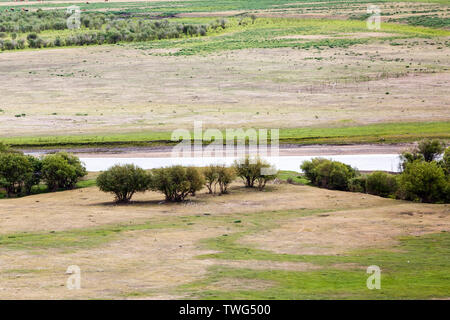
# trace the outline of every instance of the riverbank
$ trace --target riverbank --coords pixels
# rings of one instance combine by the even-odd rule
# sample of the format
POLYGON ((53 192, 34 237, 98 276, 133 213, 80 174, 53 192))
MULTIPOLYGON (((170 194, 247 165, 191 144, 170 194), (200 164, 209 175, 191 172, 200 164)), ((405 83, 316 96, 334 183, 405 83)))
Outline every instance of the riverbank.
MULTIPOLYGON (((279 150, 279 156, 312 156, 339 155, 352 155, 375 154, 398 154, 413 147, 414 143, 402 143, 400 144, 372 144, 350 145, 291 145, 293 144, 280 145, 279 150)), ((48 149, 44 150, 38 149, 19 149, 27 154, 40 155, 62 151, 69 152, 83 158, 108 158, 112 157, 117 158, 166 158, 171 157, 173 148, 172 146, 159 146, 155 147, 127 147, 111 148, 107 147, 103 148, 74 148, 48 149)))
MULTIPOLYGON (((435 139, 450 139, 450 120, 441 122, 414 122, 382 123, 367 125, 331 127, 317 127, 281 128, 279 132, 279 145, 307 146, 314 145, 335 145, 374 144, 378 145, 412 143, 426 138, 435 139)), ((15 148, 28 149, 38 149, 87 148, 95 149, 102 148, 112 148, 144 147, 149 148, 170 147, 179 143, 172 140, 172 131, 143 131, 139 132, 102 134, 94 135, 90 134, 43 136, 36 135, 32 136, 14 136, 0 137, 0 142, 15 148)), ((245 138, 249 134, 244 131, 234 132, 230 138, 245 138)), ((190 132, 191 139, 202 139, 196 137, 190 132)), ((224 131, 223 137, 226 142, 226 135, 224 131)))

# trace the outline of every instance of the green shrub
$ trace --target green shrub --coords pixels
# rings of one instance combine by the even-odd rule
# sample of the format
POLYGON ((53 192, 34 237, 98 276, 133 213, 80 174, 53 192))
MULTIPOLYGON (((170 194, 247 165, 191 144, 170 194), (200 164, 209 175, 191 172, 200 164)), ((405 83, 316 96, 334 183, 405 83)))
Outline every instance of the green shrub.
POLYGON ((216 192, 216 186, 218 183, 218 178, 219 174, 218 173, 217 166, 213 165, 211 165, 203 170, 203 174, 205 178, 205 185, 208 189, 208 193, 212 194, 216 192))
POLYGON ((246 187, 252 188, 255 186, 255 182, 258 182, 258 189, 262 190, 265 186, 268 181, 276 179, 277 174, 277 170, 268 163, 264 161, 259 158, 252 159, 249 157, 243 158, 245 159, 235 161, 234 168, 237 175, 239 177, 243 180, 246 187))
POLYGON ((220 190, 220 194, 224 194, 228 193, 228 188, 229 184, 233 182, 235 180, 236 176, 236 172, 235 172, 234 168, 227 167, 223 166, 218 166, 218 182, 220 190))
POLYGON ((25 183, 33 174, 33 167, 30 162, 29 158, 19 153, 0 153, 0 182, 1 186, 5 188, 7 193, 8 197, 22 193, 24 190, 25 183))
POLYGON ((348 186, 348 190, 352 192, 358 192, 365 193, 367 192, 366 187, 367 177, 366 175, 363 175, 359 176, 349 179, 348 186))
POLYGON ((420 141, 417 147, 410 152, 403 152, 400 157, 401 161, 401 168, 404 170, 407 164, 413 162, 417 160, 423 160, 429 162, 436 160, 444 151, 444 143, 436 139, 433 140, 427 139, 420 141))
POLYGON ((26 156, 30 164, 32 169, 32 173, 26 177, 25 181, 24 182, 24 192, 27 194, 31 194, 32 190, 32 186, 39 185, 41 180, 42 174, 42 161, 39 159, 30 155, 29 155, 27 156, 26 156))
POLYGON ((304 161, 300 167, 304 173, 305 177, 313 184, 316 184, 317 176, 317 171, 316 169, 318 165, 325 162, 330 160, 328 160, 323 158, 314 158, 309 161, 304 161))
POLYGON ((205 180, 205 185, 208 189, 208 193, 212 194, 216 194, 216 186, 219 185, 219 194, 224 194, 228 192, 227 189, 229 184, 236 178, 236 174, 234 168, 230 168, 223 165, 211 165, 204 169, 203 173, 205 180))
POLYGON ((418 153, 423 155, 425 161, 430 162, 434 160, 440 155, 444 152, 444 144, 440 141, 436 139, 432 140, 427 139, 422 141, 418 143, 417 151, 418 153))
POLYGON ((60 152, 56 154, 46 156, 42 161, 42 177, 51 191, 55 191, 58 189, 72 189, 81 177, 85 176, 87 174, 86 170, 78 158, 65 152, 60 152))
POLYGON ((421 161, 425 161, 424 156, 421 154, 417 152, 417 150, 412 151, 414 152, 406 152, 408 151, 403 152, 400 156, 400 168, 403 172, 405 169, 407 164, 411 163, 417 160, 421 161))
POLYGON ((0 143, 0 153, 17 153, 21 154, 21 152, 11 149, 11 147, 2 143, 0 143))
POLYGON ((200 190, 202 186, 192 172, 196 168, 187 169, 186 167, 178 166, 173 166, 171 167, 161 168, 153 170, 152 188, 153 190, 162 192, 166 196, 166 201, 179 202, 184 200, 188 195, 200 190))
POLYGON ((205 183, 205 179, 202 173, 196 168, 192 167, 188 167, 187 169, 186 167, 186 177, 189 182, 190 182, 190 186, 189 193, 193 196, 195 196, 196 192, 196 191, 201 190, 203 186, 205 183))
POLYGON ((397 180, 395 176, 381 171, 375 171, 367 177, 366 188, 367 193, 383 197, 387 197, 395 194, 397 190, 397 180))
POLYGON ((400 175, 399 182, 400 185, 399 196, 407 200, 411 200, 431 203, 434 202, 444 202, 449 200, 449 180, 445 177, 444 170, 435 162, 428 162, 418 160, 407 164, 404 172, 400 175))
POLYGON ((350 166, 343 163, 321 158, 315 158, 310 161, 306 161, 301 165, 301 169, 304 171, 305 175, 311 182, 313 184, 319 187, 338 190, 348 190, 349 180, 357 176, 358 172, 350 166))
POLYGON ((125 203, 129 202, 134 194, 138 192, 145 192, 151 185, 151 175, 146 173, 144 170, 132 164, 127 164, 123 165, 116 165, 101 173, 97 178, 97 185, 101 191, 114 194, 116 202, 125 203))

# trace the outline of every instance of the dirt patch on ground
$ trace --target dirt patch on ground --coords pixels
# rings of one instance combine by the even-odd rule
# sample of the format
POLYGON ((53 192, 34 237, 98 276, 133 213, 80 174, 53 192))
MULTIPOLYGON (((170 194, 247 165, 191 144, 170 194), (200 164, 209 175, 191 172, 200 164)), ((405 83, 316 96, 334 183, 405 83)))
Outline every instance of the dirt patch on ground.
POLYGON ((450 205, 421 205, 406 203, 398 205, 373 208, 364 208, 348 210, 301 218, 290 221, 279 228, 254 235, 247 236, 242 239, 243 244, 252 245, 280 253, 301 254, 341 254, 359 248, 393 246, 396 242, 396 238, 400 236, 411 235, 417 236, 425 234, 446 231, 450 231, 450 205))
POLYGON ((0 234, 12 233, 22 231, 36 232, 45 230, 54 231, 68 230, 76 228, 96 227, 109 224, 130 223, 137 223, 144 222, 150 219, 162 219, 168 216, 193 215, 201 214, 222 215, 234 213, 242 213, 300 208, 311 209, 340 207, 344 204, 352 208, 357 208, 361 205, 370 206, 386 203, 393 203, 389 200, 359 194, 347 193, 340 194, 329 190, 322 190, 318 193, 316 187, 281 185, 272 186, 273 191, 260 192, 243 188, 241 182, 236 182, 231 186, 229 196, 214 196, 206 194, 206 190, 202 190, 188 202, 180 204, 164 204, 164 195, 154 192, 134 195, 131 205, 114 205, 112 195, 101 192, 95 187, 55 193, 30 196, 25 198, 0 200, 0 234))

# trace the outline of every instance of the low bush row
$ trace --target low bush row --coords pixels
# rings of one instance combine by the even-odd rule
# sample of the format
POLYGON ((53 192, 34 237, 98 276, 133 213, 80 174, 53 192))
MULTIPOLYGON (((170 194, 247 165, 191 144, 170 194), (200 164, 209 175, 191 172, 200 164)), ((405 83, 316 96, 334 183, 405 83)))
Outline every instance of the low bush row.
POLYGON ((194 195, 205 186, 211 194, 216 193, 223 194, 227 193, 229 184, 234 181, 237 176, 243 179, 245 186, 250 188, 255 186, 260 190, 264 189, 268 181, 274 180, 277 174, 276 170, 267 163, 259 159, 254 159, 246 158, 241 161, 236 161, 233 167, 228 167, 221 165, 213 165, 203 169, 191 167, 175 166, 156 169, 147 172, 140 168, 130 164, 124 165, 116 165, 105 171, 100 174, 97 179, 97 184, 101 191, 114 194, 116 202, 124 203, 129 202, 134 194, 138 192, 144 192, 148 190, 157 191, 164 194, 166 201, 175 202, 179 202, 185 200, 188 195, 194 195))
POLYGON ((386 197, 432 203, 448 203, 450 199, 450 147, 444 149, 444 144, 437 140, 423 140, 412 152, 404 152, 401 156, 401 173, 397 175, 390 174, 385 172, 377 171, 367 175, 362 175, 355 169, 345 164, 339 162, 321 158, 315 158, 310 161, 305 161, 301 166, 305 176, 310 180, 311 184, 324 188, 347 191, 366 193, 386 197))
POLYGON ((11 197, 32 194, 32 187, 40 185, 41 181, 45 183, 50 191, 55 191, 59 189, 72 189, 79 180, 79 179, 87 174, 86 170, 78 158, 72 155, 62 152, 46 156, 41 159, 5 148, 1 146, 0 151, 0 187, 5 189, 7 197, 11 197))
POLYGON ((9 50, 29 48, 40 48, 83 45, 91 45, 112 44, 120 42, 146 41, 179 38, 183 36, 205 36, 209 30, 215 30, 219 28, 226 28, 227 20, 221 19, 209 24, 193 24, 173 23, 166 20, 159 20, 153 21, 142 18, 126 18, 98 13, 83 14, 81 21, 82 28, 63 38, 59 36, 53 39, 44 39, 38 36, 41 30, 57 30, 66 29, 66 13, 61 12, 52 14, 44 12, 40 13, 0 13, 0 50, 9 50), (17 39, 17 34, 28 32, 26 39, 17 39), (11 35, 10 39, 6 39, 8 31, 11 35))

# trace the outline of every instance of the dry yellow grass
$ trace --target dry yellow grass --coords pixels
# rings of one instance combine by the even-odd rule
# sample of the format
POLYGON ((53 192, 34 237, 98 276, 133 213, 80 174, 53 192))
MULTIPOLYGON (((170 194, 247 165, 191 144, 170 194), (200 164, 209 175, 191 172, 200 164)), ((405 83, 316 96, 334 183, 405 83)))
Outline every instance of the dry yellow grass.
MULTIPOLYGON (((330 211, 306 217, 280 216, 273 228, 262 233, 245 237, 241 243, 276 252, 303 253, 340 253, 356 248, 391 245, 399 235, 413 235, 450 230, 449 205, 429 205, 410 203, 361 194, 333 191, 304 186, 280 185, 271 185, 268 192, 247 191, 236 183, 231 190, 231 194, 223 196, 212 196, 201 192, 192 201, 182 204, 163 204, 161 195, 151 192, 137 196, 133 205, 117 206, 111 204, 112 197, 93 188, 32 196, 23 199, 0 200, 0 234, 4 235, 27 231, 45 233, 53 231, 88 230, 119 224, 138 224, 149 220, 158 222, 171 221, 175 217, 190 217, 201 216, 197 222, 183 227, 148 229, 123 232, 119 236, 91 247, 45 248, 28 249, 9 247, 0 247, 0 299, 136 298, 167 299, 187 297, 175 289, 179 286, 206 277, 208 266, 222 266, 255 269, 307 271, 319 268, 312 263, 259 261, 233 261, 195 258, 199 255, 213 253, 201 244, 201 240, 239 231, 240 224, 221 224, 219 219, 238 219, 248 213, 288 210, 320 209, 330 211), (68 290, 65 286, 68 276, 65 272, 69 265, 77 265, 82 269, 82 290, 68 290)), ((243 284, 232 279, 217 282, 214 288, 241 288, 243 284)), ((250 281, 246 285, 259 289, 272 285, 266 282, 250 281)), ((337 268, 348 268, 346 264, 337 268)))

